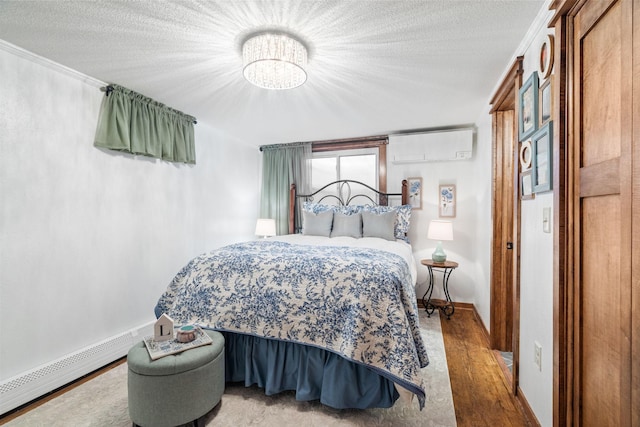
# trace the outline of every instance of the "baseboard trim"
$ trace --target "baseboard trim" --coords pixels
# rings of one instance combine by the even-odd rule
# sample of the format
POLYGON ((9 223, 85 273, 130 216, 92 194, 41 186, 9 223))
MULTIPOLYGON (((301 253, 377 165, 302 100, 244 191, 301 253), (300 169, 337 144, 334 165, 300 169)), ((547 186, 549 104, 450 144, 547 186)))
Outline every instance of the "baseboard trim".
POLYGON ((76 380, 126 355, 129 349, 144 336, 153 333, 153 321, 94 344, 50 362, 0 382, 0 411, 2 415, 76 380))
POLYGON ((520 406, 521 409, 526 418, 532 426, 541 427, 541 425, 525 397, 520 387, 517 387, 516 400, 520 406))
MULTIPOLYGON (((461 309, 471 309, 475 310, 474 304, 470 303, 460 302, 453 302, 453 304, 456 310, 461 309)), ((423 305, 422 299, 417 299, 417 304, 419 308, 425 308, 424 303, 423 305)), ((477 316, 477 311, 476 314, 477 316)))
POLYGON ((475 306, 475 305, 471 304, 474 314, 476 320, 481 326, 482 333, 485 340, 485 344, 488 349, 491 349, 491 345, 490 336, 488 329, 484 323, 475 306))

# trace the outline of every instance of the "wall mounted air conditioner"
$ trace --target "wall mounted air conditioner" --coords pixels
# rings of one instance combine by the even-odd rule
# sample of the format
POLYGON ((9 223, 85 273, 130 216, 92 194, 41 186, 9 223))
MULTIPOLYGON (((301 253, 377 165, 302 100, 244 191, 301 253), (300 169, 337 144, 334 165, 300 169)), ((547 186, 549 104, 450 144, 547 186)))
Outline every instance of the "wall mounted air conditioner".
POLYGON ((428 162, 463 160, 467 160, 472 158, 474 128, 466 128, 453 130, 422 133, 389 135, 389 141, 390 147, 394 154, 391 160, 393 164, 428 162))

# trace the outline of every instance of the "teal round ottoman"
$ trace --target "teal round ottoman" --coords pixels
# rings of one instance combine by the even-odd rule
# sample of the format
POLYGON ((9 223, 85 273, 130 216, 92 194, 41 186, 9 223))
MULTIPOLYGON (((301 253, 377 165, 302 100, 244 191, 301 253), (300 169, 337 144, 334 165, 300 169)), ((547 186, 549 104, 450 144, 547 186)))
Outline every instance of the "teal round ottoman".
POLYGON ((130 349, 127 356, 128 370, 128 402, 130 418, 135 425, 146 427, 173 427, 192 422, 199 424, 199 420, 218 404, 224 391, 225 383, 224 360, 224 337, 217 331, 204 330, 213 340, 212 344, 190 349, 177 354, 165 356, 154 361, 150 357, 143 341, 130 349))

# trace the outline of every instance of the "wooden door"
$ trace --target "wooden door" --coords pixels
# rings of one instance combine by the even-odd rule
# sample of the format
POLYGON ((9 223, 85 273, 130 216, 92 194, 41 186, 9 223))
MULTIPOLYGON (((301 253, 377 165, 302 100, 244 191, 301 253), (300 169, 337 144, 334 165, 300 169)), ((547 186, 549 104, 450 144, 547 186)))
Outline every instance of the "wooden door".
POLYGON ((516 94, 522 83, 522 67, 523 57, 518 57, 491 101, 492 129, 492 158, 493 179, 492 220, 493 226, 491 264, 490 344, 492 349, 513 352, 513 382, 517 384, 517 374, 518 358, 517 351, 518 323, 518 308, 517 300, 519 275, 514 268, 518 245, 518 240, 514 225, 514 217, 518 225, 517 218, 518 204, 514 202, 517 198, 518 169, 516 160, 518 156, 516 114, 516 94))
POLYGON ((514 110, 506 110, 493 112, 494 158, 493 229, 491 285, 491 302, 490 337, 492 349, 511 352, 513 349, 512 345, 513 325, 513 264, 512 250, 513 244, 513 206, 514 192, 513 179, 514 169, 513 154, 516 149, 514 134, 515 114, 514 110))
POLYGON ((584 3, 575 14, 569 29, 569 101, 568 108, 572 180, 575 184, 571 209, 573 216, 571 249, 573 257, 572 297, 573 315, 571 329, 574 342, 570 357, 573 371, 569 378, 572 383, 571 401, 567 402, 572 424, 588 426, 632 426, 632 247, 632 185, 634 181, 632 155, 633 97, 632 76, 633 53, 632 40, 634 0, 592 0, 584 3))

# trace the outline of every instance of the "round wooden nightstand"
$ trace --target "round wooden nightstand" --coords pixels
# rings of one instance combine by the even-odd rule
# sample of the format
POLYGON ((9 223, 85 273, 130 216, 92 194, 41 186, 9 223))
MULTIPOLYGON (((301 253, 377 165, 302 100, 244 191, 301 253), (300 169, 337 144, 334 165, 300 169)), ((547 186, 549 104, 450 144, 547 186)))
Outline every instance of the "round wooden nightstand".
POLYGON ((422 301, 429 318, 438 307, 449 320, 454 313, 455 309, 448 290, 448 281, 450 276, 454 269, 458 268, 458 263, 453 261, 435 262, 431 259, 421 259, 421 264, 427 267, 429 274, 429 286, 422 298, 422 301), (444 301, 432 301, 431 298, 435 284, 434 275, 434 271, 443 273, 443 288, 446 300, 444 301))

